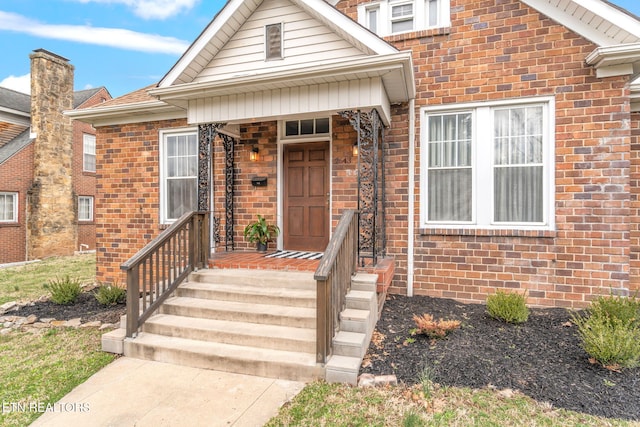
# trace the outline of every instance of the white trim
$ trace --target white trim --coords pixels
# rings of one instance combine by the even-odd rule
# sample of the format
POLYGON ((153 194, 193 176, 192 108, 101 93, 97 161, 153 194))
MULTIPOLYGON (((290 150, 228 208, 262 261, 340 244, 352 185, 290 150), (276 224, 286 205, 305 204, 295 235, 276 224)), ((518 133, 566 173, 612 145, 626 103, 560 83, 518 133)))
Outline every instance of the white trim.
POLYGON ((424 107, 420 109, 421 132, 420 145, 421 158, 420 163, 421 174, 420 181, 420 227, 431 229, 443 228, 470 229, 523 230, 555 230, 555 97, 531 97, 515 99, 424 107), (493 141, 492 137, 485 136, 493 134, 493 116, 490 112, 499 107, 514 107, 527 105, 543 105, 545 143, 543 147, 543 163, 545 167, 545 172, 543 176, 543 189, 547 193, 544 199, 543 212, 544 219, 543 223, 496 223, 493 219, 493 209, 478 210, 480 180, 483 186, 490 182, 491 188, 483 202, 483 206, 493 206, 493 179, 479 176, 478 164, 491 165, 488 169, 485 165, 483 169, 493 172, 493 149, 487 150, 479 150, 477 146, 479 133, 493 141), (427 222, 428 184, 427 180, 428 172, 427 144, 428 124, 426 118, 429 114, 452 113, 457 112, 471 112, 473 116, 472 143, 472 163, 473 167, 472 186, 472 219, 468 222, 427 222), (478 119, 478 111, 487 116, 482 119, 478 119), (480 131, 479 127, 485 128, 480 131))
POLYGON ((64 114, 74 119, 91 124, 95 127, 166 120, 186 118, 187 115, 185 110, 158 100, 135 102, 127 104, 93 107, 85 109, 64 111, 64 114))
POLYGON ((78 196, 78 215, 77 220, 81 223, 94 221, 94 197, 92 196, 84 196, 80 195, 82 196, 78 196), (81 218, 80 215, 81 209, 80 211, 81 202, 84 198, 84 200, 89 200, 89 208, 88 212, 89 214, 89 218, 81 218))
MULTIPOLYGON (((284 230, 284 211, 284 176, 283 165, 284 145, 294 144, 316 142, 329 142, 329 201, 329 240, 333 231, 332 223, 333 213, 333 158, 332 117, 329 115, 329 134, 312 135, 294 138, 294 137, 281 138, 285 131, 283 129, 285 120, 279 120, 277 123, 277 132, 278 136, 277 143, 277 164, 276 168, 277 192, 277 203, 276 201, 277 210, 276 214, 277 224, 280 230, 284 230)), ((280 233, 277 239, 277 249, 284 250, 283 233, 280 233)), ((313 118, 324 118, 327 116, 316 116, 313 118)))
POLYGON ((0 219, 0 223, 5 224, 11 224, 19 222, 19 193, 10 191, 0 191, 0 196, 11 196, 13 199, 13 214, 12 212, 13 219, 7 220, 0 219))
POLYGON ((82 137, 83 135, 82 154, 82 172, 96 173, 97 159, 96 150, 97 152, 96 139, 96 135, 92 134, 84 133, 83 131, 82 137), (94 160, 93 165, 93 169, 88 169, 86 163, 85 157, 87 154, 92 155, 94 160), (86 149, 87 139, 93 139, 93 153, 88 153, 86 149))
POLYGON ((176 128, 160 129, 158 132, 159 137, 158 141, 159 149, 159 157, 158 161, 159 169, 159 192, 158 196, 159 204, 159 224, 171 224, 178 218, 172 219, 167 219, 167 214, 165 205, 167 196, 166 189, 166 165, 164 160, 165 152, 165 137, 172 135, 191 135, 195 134, 198 138, 198 127, 184 127, 180 128, 176 128))
POLYGON ((379 0, 357 6, 358 23, 369 30, 370 26, 368 12, 378 10, 376 24, 377 30, 377 34, 382 37, 392 35, 403 34, 435 28, 442 28, 451 26, 451 11, 450 0, 438 0, 438 15, 436 25, 429 25, 428 6, 428 0, 379 0), (392 18, 392 8, 403 4, 411 4, 413 8, 412 17, 413 28, 409 30, 395 32, 392 30, 394 21, 401 20, 392 18))
POLYGON ((416 147, 415 132, 416 118, 415 99, 409 100, 409 139, 408 137, 409 151, 408 178, 408 208, 407 259, 407 296, 413 296, 414 266, 415 213, 415 157, 416 147))

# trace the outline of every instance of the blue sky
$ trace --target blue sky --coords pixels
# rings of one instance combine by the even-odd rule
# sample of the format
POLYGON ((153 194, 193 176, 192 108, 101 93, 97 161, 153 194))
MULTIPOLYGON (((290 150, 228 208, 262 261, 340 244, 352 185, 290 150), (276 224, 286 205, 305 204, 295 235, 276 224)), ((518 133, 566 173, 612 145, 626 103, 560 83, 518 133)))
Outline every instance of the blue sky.
MULTIPOLYGON (((104 86, 116 97, 159 81, 223 6, 225 0, 0 0, 0 43, 3 59, 0 63, 0 85, 22 91, 28 91, 29 55, 34 49, 43 48, 69 59, 75 67, 75 90, 104 86)), ((640 0, 613 0, 614 3, 640 16, 640 0)))

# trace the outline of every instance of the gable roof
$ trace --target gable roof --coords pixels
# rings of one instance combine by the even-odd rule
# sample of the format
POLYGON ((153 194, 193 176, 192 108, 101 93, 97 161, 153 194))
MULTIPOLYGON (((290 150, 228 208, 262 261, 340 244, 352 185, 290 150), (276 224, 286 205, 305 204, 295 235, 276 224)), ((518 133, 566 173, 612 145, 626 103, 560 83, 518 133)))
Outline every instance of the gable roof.
MULTIPOLYGON (((179 60, 157 85, 161 88, 191 82, 220 51, 247 20, 265 0, 229 0, 195 41, 191 45, 179 60)), ((398 53, 397 49, 358 24, 323 0, 289 0, 294 4, 360 50, 370 55, 380 55, 398 53)))
POLYGON ((26 113, 27 116, 30 115, 30 95, 20 92, 9 89, 8 88, 0 87, 0 109, 9 110, 15 113, 26 113))
POLYGON ((34 139, 30 135, 30 129, 28 128, 6 144, 0 147, 0 164, 4 163, 7 160, 31 143, 34 139))

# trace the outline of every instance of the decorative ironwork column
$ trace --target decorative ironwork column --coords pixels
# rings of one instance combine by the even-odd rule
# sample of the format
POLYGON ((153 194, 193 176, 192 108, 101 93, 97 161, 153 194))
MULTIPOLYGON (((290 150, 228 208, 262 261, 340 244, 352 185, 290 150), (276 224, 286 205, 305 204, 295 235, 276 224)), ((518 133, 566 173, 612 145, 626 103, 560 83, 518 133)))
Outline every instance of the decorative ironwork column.
POLYGON ((234 182, 235 178, 234 163, 234 148, 235 138, 225 134, 220 134, 222 139, 225 153, 225 250, 234 250, 234 182))
POLYGON ((357 132, 358 156, 357 170, 358 174, 358 208, 360 212, 359 229, 359 247, 360 257, 364 264, 364 258, 371 258, 375 264, 380 256, 384 256, 386 249, 386 241, 384 219, 385 212, 384 185, 385 178, 384 169, 384 139, 383 126, 378 113, 374 108, 370 113, 359 111, 345 111, 337 113, 342 117, 347 119, 357 132))
MULTIPOLYGON (((211 182, 211 176, 213 173, 214 163, 211 156, 213 142, 216 136, 220 136, 222 140, 225 153, 225 250, 234 250, 233 225, 234 225, 233 216, 234 182, 235 178, 234 167, 234 149, 235 139, 218 131, 227 124, 225 123, 212 123, 208 124, 199 125, 199 147, 198 170, 198 210, 203 211, 213 210, 210 206, 211 182)), ((220 218, 213 213, 212 217, 214 233, 214 239, 217 244, 221 241, 220 230, 220 218)))

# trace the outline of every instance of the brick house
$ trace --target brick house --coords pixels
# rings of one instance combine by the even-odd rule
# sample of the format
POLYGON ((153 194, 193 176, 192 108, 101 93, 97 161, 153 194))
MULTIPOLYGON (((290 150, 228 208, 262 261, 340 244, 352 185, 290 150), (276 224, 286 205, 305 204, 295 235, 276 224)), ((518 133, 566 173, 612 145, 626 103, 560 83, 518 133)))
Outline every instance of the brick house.
POLYGON ((612 292, 626 293, 640 289, 640 139, 640 85, 632 83, 640 71, 640 19, 603 0, 549 2, 545 0, 444 0, 414 1, 230 0, 159 83, 100 105, 70 112, 68 116, 93 124, 97 135, 97 189, 96 209, 98 281, 124 282, 119 266, 184 213, 191 210, 211 211, 214 227, 210 244, 214 252, 252 249, 242 236, 243 228, 259 213, 282 228, 276 248, 322 252, 344 209, 360 209, 361 255, 375 263, 386 256, 396 263, 391 292, 421 294, 479 303, 497 289, 526 290, 531 305, 582 307, 595 295, 612 292))
POLYGON ((0 264, 23 261, 55 255, 72 255, 75 251, 95 249, 95 224, 93 220, 93 210, 95 194, 95 129, 89 124, 71 120, 62 113, 66 110, 90 107, 112 99, 104 87, 73 92, 73 66, 64 58, 41 49, 31 53, 31 96, 0 87, 0 264))

